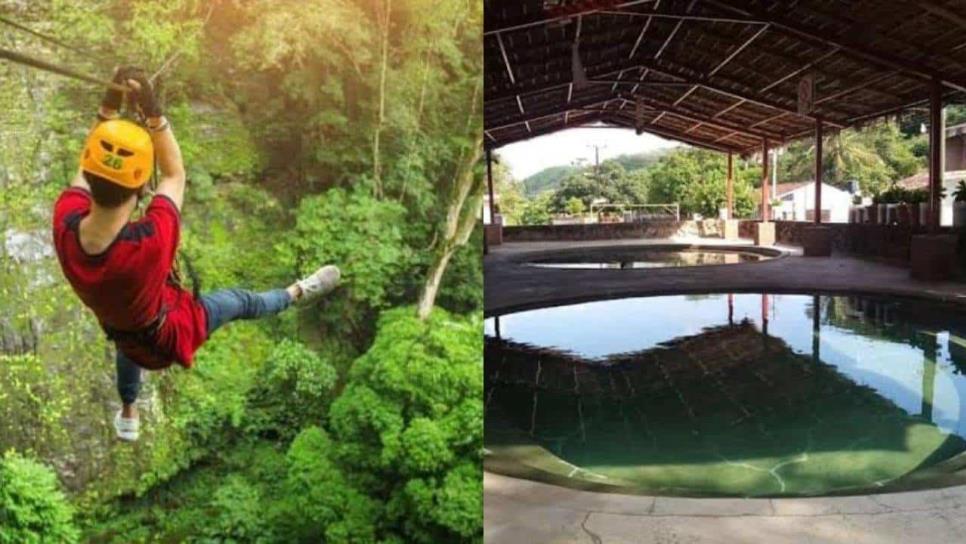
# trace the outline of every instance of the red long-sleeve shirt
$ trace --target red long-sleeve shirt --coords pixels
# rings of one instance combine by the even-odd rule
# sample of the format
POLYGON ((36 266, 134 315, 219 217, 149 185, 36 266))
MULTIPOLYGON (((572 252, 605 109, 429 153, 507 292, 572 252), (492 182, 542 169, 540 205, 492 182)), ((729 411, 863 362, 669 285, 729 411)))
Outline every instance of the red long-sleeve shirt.
POLYGON ((87 254, 80 244, 79 223, 91 210, 91 196, 85 189, 73 187, 62 192, 55 205, 53 223, 54 246, 64 274, 83 303, 92 310, 102 326, 122 331, 136 331, 150 325, 164 307, 166 311, 164 320, 156 335, 155 347, 145 346, 130 340, 118 340, 118 349, 139 365, 149 369, 165 368, 176 362, 187 368, 191 368, 194 353, 207 338, 206 314, 203 306, 188 292, 169 280, 179 240, 180 218, 178 210, 172 201, 164 195, 154 196, 142 219, 127 224, 106 250, 96 255, 87 254))

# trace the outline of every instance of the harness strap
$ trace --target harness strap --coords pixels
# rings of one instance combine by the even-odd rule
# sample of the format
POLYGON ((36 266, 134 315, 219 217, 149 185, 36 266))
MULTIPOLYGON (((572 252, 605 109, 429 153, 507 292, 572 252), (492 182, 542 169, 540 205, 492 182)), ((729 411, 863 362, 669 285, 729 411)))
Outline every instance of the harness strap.
POLYGON ((101 325, 108 339, 116 343, 134 343, 149 349, 156 355, 162 358, 169 358, 169 354, 163 353, 157 344, 157 335, 164 323, 168 310, 167 306, 162 306, 158 314, 149 324, 142 328, 131 331, 116 329, 102 323, 101 325))

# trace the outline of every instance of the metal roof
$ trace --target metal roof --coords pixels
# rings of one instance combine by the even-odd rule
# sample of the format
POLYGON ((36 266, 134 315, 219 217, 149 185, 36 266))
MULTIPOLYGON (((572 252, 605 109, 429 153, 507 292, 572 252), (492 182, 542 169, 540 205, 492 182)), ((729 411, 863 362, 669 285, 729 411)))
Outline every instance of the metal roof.
POLYGON ((946 99, 962 99, 966 90, 966 0, 789 0, 785 1, 693 0, 485 0, 484 46, 485 62, 485 137, 487 146, 495 147, 568 128, 601 123, 638 130, 704 148, 746 154, 758 150, 764 137, 777 144, 813 134, 816 118, 821 117, 829 129, 841 128, 886 116, 928 102, 932 81, 942 84, 946 99), (814 77, 814 109, 807 115, 797 114, 799 80, 807 73, 814 77), (574 70, 574 46, 584 70, 574 70))

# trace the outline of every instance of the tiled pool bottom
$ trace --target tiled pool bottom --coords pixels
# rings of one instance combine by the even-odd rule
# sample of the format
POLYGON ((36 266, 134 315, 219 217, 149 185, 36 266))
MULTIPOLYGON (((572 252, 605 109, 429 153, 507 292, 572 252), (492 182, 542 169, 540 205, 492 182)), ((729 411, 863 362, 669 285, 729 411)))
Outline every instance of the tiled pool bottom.
POLYGON ((522 312, 488 320, 486 350, 486 437, 490 469, 582 486, 602 484, 611 489, 660 494, 752 496, 819 495, 902 488, 910 479, 939 481, 960 463, 955 457, 966 449, 962 397, 966 384, 960 368, 966 368, 966 315, 952 307, 902 299, 798 295, 722 294, 621 299, 522 312))

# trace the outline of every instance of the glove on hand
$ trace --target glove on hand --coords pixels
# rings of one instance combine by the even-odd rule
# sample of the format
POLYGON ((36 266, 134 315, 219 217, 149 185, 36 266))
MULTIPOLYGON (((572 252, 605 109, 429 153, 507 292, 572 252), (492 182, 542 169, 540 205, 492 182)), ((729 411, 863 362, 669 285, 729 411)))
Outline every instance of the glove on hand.
MULTIPOLYGON (((112 88, 108 88, 103 98, 101 105, 103 108, 116 111, 120 109, 123 97, 123 92, 112 88)), ((130 79, 130 72, 136 68, 129 66, 116 68, 112 81, 119 85, 126 85, 126 81, 130 79)))
POLYGON ((151 84, 145 71, 139 68, 134 68, 125 75, 127 79, 136 81, 141 88, 130 93, 130 101, 139 107, 143 115, 147 118, 154 118, 162 116, 162 111, 155 95, 151 84))

